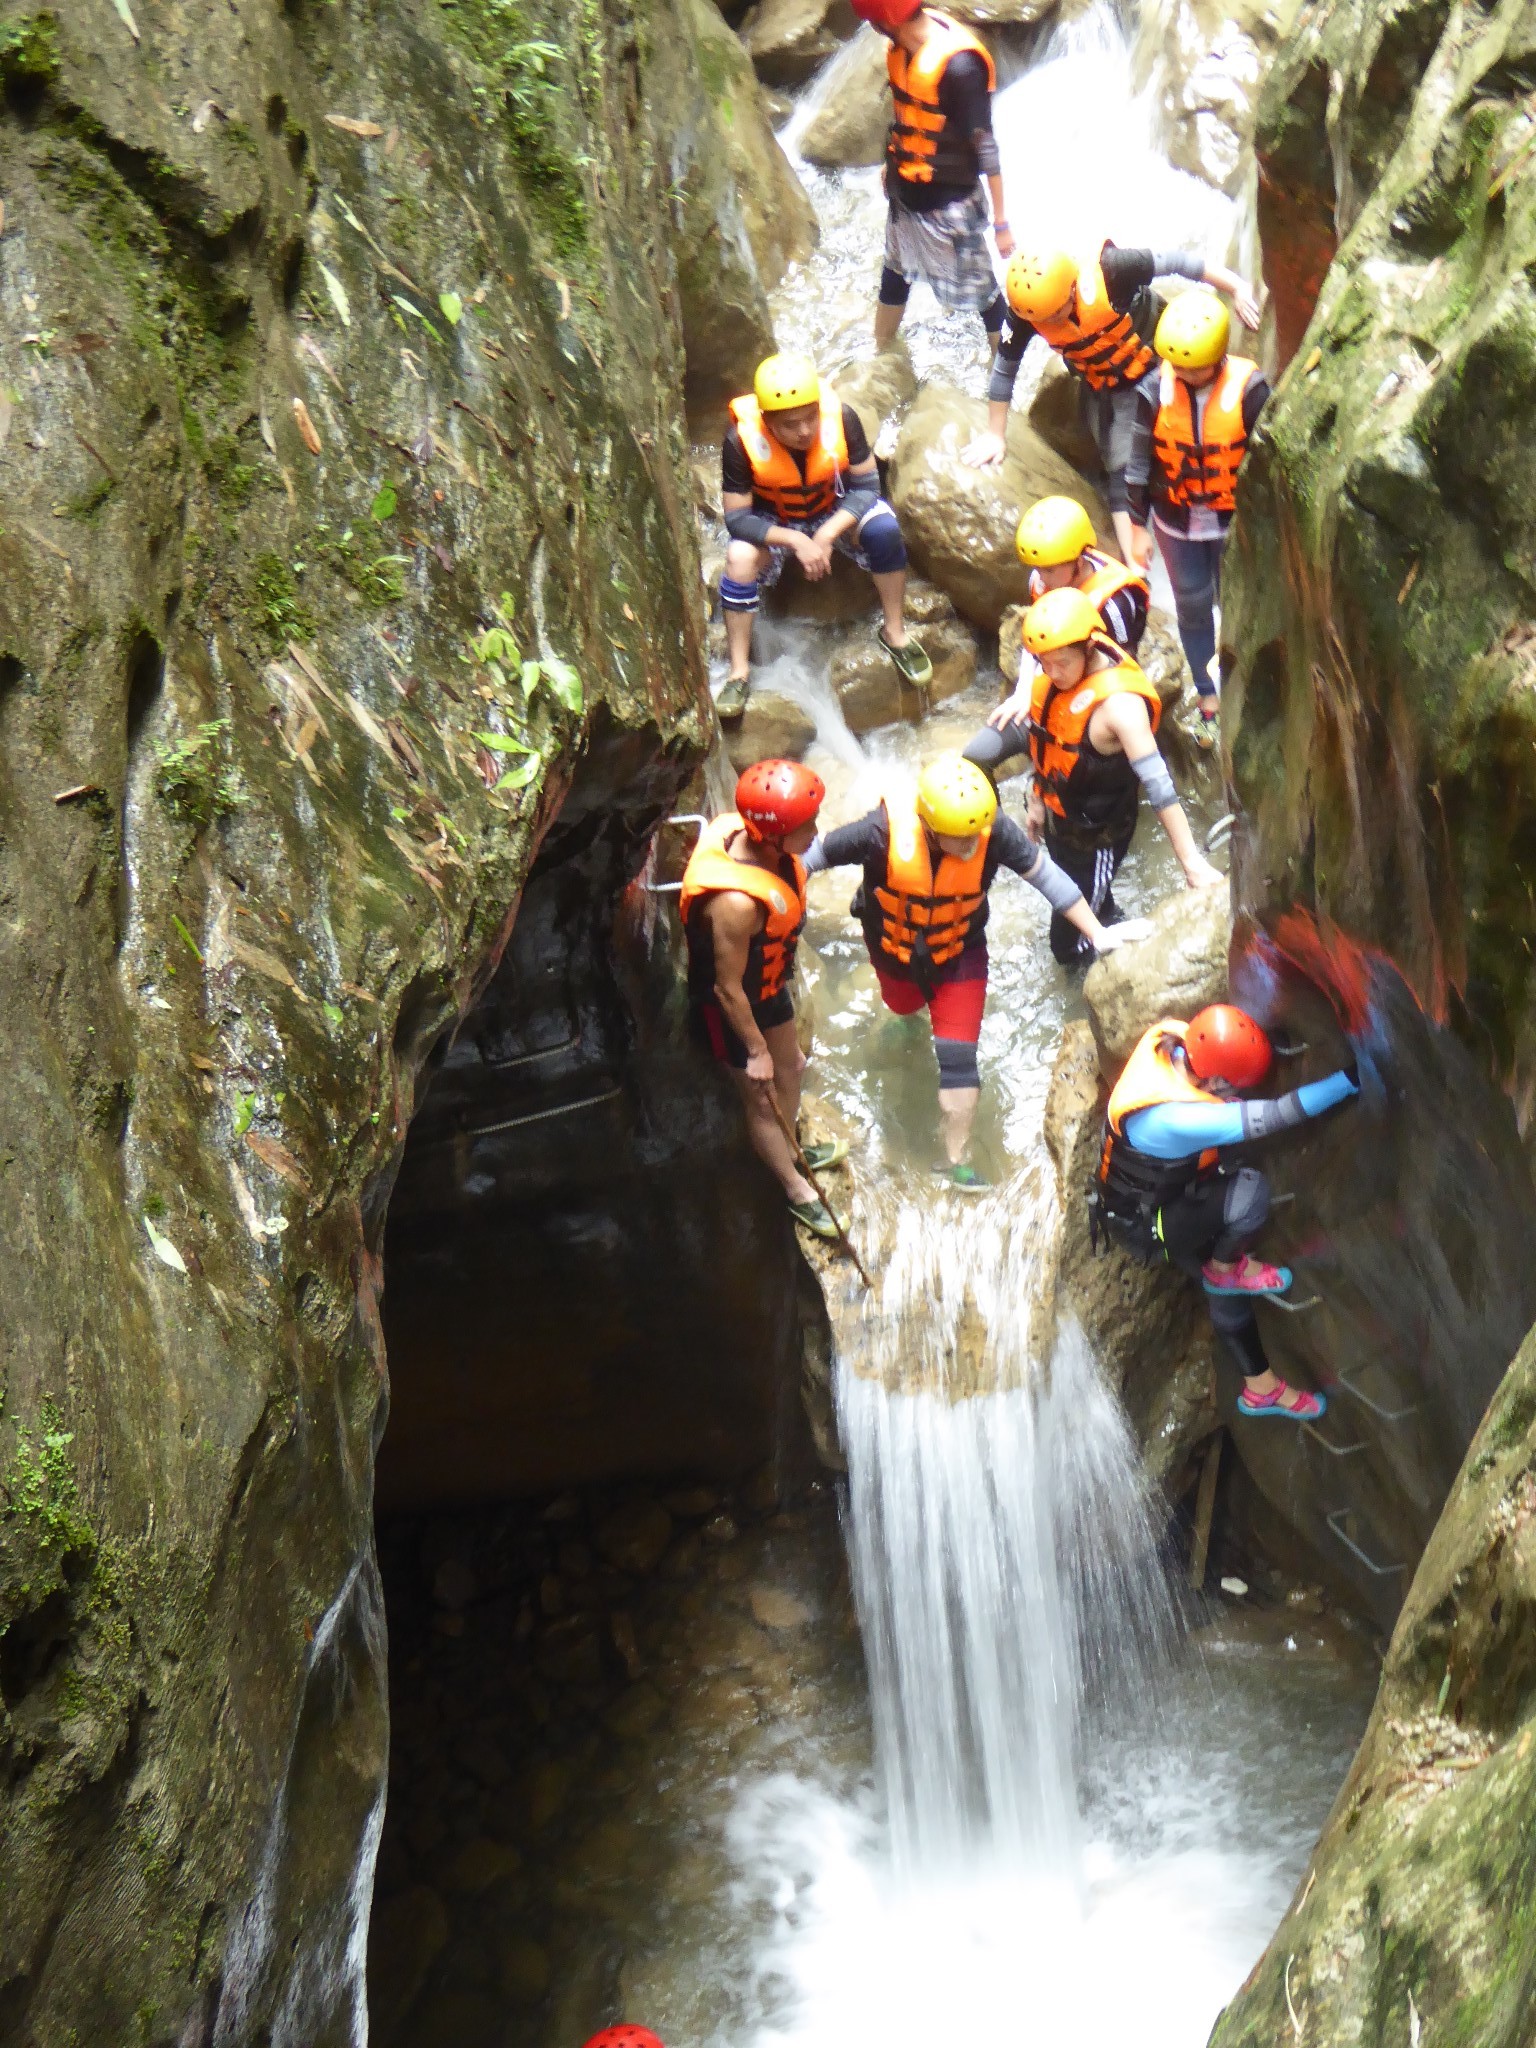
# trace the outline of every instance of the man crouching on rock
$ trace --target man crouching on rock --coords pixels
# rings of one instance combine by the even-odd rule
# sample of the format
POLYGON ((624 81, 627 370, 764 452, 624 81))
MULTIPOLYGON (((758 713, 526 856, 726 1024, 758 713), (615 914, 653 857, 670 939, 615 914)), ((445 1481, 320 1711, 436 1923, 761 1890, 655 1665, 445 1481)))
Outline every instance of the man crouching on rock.
POLYGON ((1292 1283, 1291 1269, 1259 1261, 1248 1250, 1269 1219, 1270 1186, 1263 1172, 1234 1160, 1234 1149, 1296 1127, 1359 1095, 1358 1080, 1344 1069, 1274 1099, 1235 1100, 1264 1080, 1273 1058, 1269 1037, 1251 1016, 1228 1003, 1202 1009, 1188 1025, 1164 1018, 1144 1032, 1111 1093, 1093 1207, 1095 1244, 1101 1224, 1113 1240, 1149 1264, 1165 1259, 1203 1284, 1213 1327, 1244 1380, 1237 1411, 1244 1416, 1313 1421, 1326 1411, 1326 1397, 1290 1386, 1270 1369, 1258 1333, 1253 1301, 1286 1293, 1292 1283))
POLYGON ((812 361, 782 353, 765 359, 756 372, 754 392, 734 400, 722 453, 722 501, 729 541, 720 587, 729 654, 729 675, 715 702, 721 721, 738 720, 745 711, 749 691, 752 626, 762 583, 775 581, 788 554, 793 554, 810 581, 829 575, 834 551, 844 553, 872 576, 884 616, 879 640, 904 680, 920 689, 932 682, 932 664, 920 644, 908 633, 903 617, 908 555, 895 514, 881 496, 876 463, 857 413, 822 382, 812 361))
MULTIPOLYGON (((838 1237, 837 1223, 797 1165, 788 1134, 795 1130, 805 1059, 799 1048, 790 986, 799 936, 805 921, 806 870, 801 858, 816 836, 816 818, 826 792, 819 775, 793 760, 766 760, 747 769, 737 782, 736 811, 716 817, 702 832, 684 873, 679 905, 687 944, 691 1018, 695 1035, 730 1072, 742 1098, 752 1147, 780 1182, 795 1220, 823 1239, 838 1237)), ((839 1143, 804 1148, 812 1170, 835 1165, 847 1149, 839 1143)))

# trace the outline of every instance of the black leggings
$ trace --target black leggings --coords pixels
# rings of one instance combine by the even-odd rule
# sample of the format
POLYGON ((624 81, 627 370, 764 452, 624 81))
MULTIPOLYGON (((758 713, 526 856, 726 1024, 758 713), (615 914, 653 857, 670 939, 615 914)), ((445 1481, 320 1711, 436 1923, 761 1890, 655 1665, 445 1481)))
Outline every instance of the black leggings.
MULTIPOLYGON (((1206 1260, 1236 1261, 1253 1244, 1270 1215, 1270 1187, 1263 1172, 1245 1167, 1216 1175, 1163 1203, 1160 1213, 1161 1239, 1169 1261, 1199 1282, 1206 1260)), ((1244 1378, 1258 1377, 1268 1369, 1251 1300, 1244 1295, 1206 1295, 1211 1325, 1244 1378)))
MULTIPOLYGON (((899 272, 887 266, 882 269, 878 296, 880 305, 905 307, 910 296, 911 282, 899 272)), ((999 336, 1004 322, 1006 309, 1003 295, 1000 291, 979 313, 985 330, 991 336, 999 336)))

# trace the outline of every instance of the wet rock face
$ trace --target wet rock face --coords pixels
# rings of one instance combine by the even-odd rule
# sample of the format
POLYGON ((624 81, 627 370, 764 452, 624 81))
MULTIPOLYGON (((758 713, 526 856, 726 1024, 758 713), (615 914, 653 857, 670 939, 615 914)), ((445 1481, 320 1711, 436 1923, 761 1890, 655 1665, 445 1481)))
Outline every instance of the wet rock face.
POLYGON ((1536 534, 1526 480, 1536 363, 1529 269, 1536 213, 1523 153, 1529 135, 1518 16, 1483 21, 1431 7, 1394 15, 1342 5, 1304 14, 1268 85, 1260 126, 1266 257, 1296 357, 1257 433, 1240 488, 1240 516, 1225 566, 1223 634, 1232 663, 1226 710, 1236 788, 1250 819, 1239 891, 1255 907, 1311 899, 1391 952, 1432 1007, 1448 1006, 1529 1121, 1536 1075, 1530 894, 1533 780, 1530 625, 1536 534), (1312 305, 1334 221, 1348 240, 1312 305))
POLYGON ((1295 1901, 1259 1966, 1217 2024, 1211 2048, 1267 2048, 1296 2038, 1293 2013, 1307 2037, 1379 2048, 1417 2038, 1500 2048, 1524 2048, 1536 2003, 1536 1946, 1531 1937, 1530 1844, 1536 1820, 1536 1764, 1530 1719, 1536 1703, 1536 1426, 1536 1337, 1526 1340, 1476 1436, 1407 1597, 1389 1648, 1372 1722, 1295 1901))
POLYGON ((13 331, 31 335, 6 410, 7 499, 0 598, 0 889, 7 907, 0 992, 10 1064, 0 1182, 8 1339, 0 1430, 0 2031, 42 2041, 352 2041, 362 1989, 355 1966, 384 1770, 383 1650, 370 1529, 373 1456, 385 1413, 380 1256, 385 1205, 428 1048, 475 1003, 583 753, 600 762, 631 861, 704 744, 697 559, 685 489, 670 141, 648 113, 697 57, 675 7, 525 10, 528 34, 556 45, 546 85, 494 7, 237 0, 213 10, 59 4, 0 29, 7 166, 0 288, 13 331))
POLYGON ((1265 0, 1153 0, 1140 13, 1135 70, 1139 86, 1150 90, 1158 106, 1163 144, 1174 165, 1235 196, 1249 185, 1254 170, 1253 137, 1260 88, 1279 41, 1284 9, 1265 0))

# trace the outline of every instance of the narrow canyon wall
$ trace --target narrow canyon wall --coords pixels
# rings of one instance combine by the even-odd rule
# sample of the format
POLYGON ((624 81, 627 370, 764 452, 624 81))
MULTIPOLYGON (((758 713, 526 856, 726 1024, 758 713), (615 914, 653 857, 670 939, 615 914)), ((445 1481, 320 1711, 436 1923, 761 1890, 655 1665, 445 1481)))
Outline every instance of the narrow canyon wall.
POLYGON ((770 332, 763 285, 794 239, 759 254, 728 173, 745 143, 788 180, 753 90, 731 99, 683 0, 589 0, 572 8, 482 0, 55 1, 1 21, 5 502, 0 549, 0 1003, 10 1074, 0 1123, 0 2041, 327 2044, 357 2037, 369 1882, 384 1771, 383 1642, 371 1532, 373 1462, 387 1403, 379 1311, 383 1214, 427 1051, 470 1007, 503 953, 524 882, 578 778, 613 818, 615 870, 634 864, 706 738, 698 564, 683 456, 684 341, 719 352, 718 310, 733 307, 733 376, 770 332))

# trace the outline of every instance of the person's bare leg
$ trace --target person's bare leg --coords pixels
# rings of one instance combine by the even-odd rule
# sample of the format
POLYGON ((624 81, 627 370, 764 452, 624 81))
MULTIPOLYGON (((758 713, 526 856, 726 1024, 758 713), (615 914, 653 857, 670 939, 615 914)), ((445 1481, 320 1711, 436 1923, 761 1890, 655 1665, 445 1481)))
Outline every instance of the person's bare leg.
POLYGON ((789 1144, 775 1114, 768 1084, 752 1082, 741 1070, 732 1069, 731 1074, 742 1100, 750 1141, 755 1152, 774 1175, 791 1204, 817 1200, 815 1190, 799 1171, 789 1144))
POLYGON ((907 576, 905 568, 880 574, 873 574, 872 579, 884 613, 884 632, 887 643, 893 647, 904 647, 909 637, 904 621, 903 608, 907 576))
POLYGON ((889 305, 877 302, 874 325, 874 337, 878 348, 886 346, 895 338, 901 326, 905 310, 905 305, 889 305))
MULTIPOLYGON (((724 614, 729 662, 729 679, 746 681, 749 677, 752 630, 754 613, 727 609, 724 614)), ((734 540, 727 547, 724 565, 725 575, 742 584, 756 582, 767 566, 771 555, 749 542, 734 540)))
POLYGON ((949 1165, 956 1166, 964 1162, 979 1100, 979 1088, 948 1089, 941 1087, 938 1096, 942 1140, 949 1165))
POLYGON ((768 1028, 763 1035, 774 1062, 776 1092, 781 1110, 791 1131, 797 1129, 802 1081, 806 1060, 800 1048, 796 1022, 791 1021, 768 1028))

